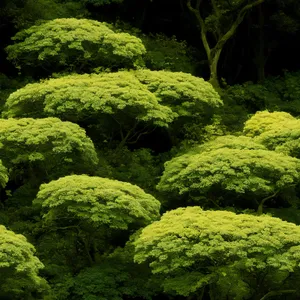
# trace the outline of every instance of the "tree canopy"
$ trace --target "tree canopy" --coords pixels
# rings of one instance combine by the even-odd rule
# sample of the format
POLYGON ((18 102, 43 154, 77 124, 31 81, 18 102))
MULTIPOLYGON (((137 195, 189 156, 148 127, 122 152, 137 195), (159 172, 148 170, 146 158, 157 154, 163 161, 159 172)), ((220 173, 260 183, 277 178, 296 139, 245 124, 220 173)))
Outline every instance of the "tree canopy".
POLYGON ((39 297, 43 292, 47 292, 48 287, 45 280, 39 276, 39 272, 44 266, 35 255, 35 247, 29 243, 23 235, 15 233, 5 228, 4 226, 0 225, 0 270, 1 274, 0 281, 0 298, 7 299, 4 297, 14 297, 14 299, 32 299, 33 296, 39 297))
POLYGON ((148 224, 152 221, 158 219, 159 215, 160 203, 152 196, 146 193, 140 188, 129 183, 98 177, 92 177, 85 175, 71 175, 59 179, 46 184, 42 184, 35 200, 34 203, 42 206, 42 211, 43 217, 46 223, 60 223, 63 216, 66 220, 67 224, 69 220, 75 219, 89 223, 93 227, 106 226, 113 229, 127 230, 129 225, 134 224, 141 226, 148 224))
POLYGON ((270 150, 274 150, 294 157, 300 158, 300 120, 293 117, 289 114, 284 112, 275 112, 271 113, 267 112, 259 112, 248 120, 245 125, 244 132, 249 136, 255 136, 255 141, 264 145, 270 150))
POLYGON ((4 117, 20 117, 55 116, 68 121, 77 122, 83 126, 92 125, 97 125, 98 137, 103 135, 103 140, 112 138, 120 135, 119 139, 124 142, 136 140, 140 134, 144 134, 151 126, 166 127, 177 119, 183 118, 209 118, 217 107, 223 105, 220 97, 214 90, 211 85, 200 78, 180 72, 176 73, 164 71, 137 70, 139 71, 123 71, 112 73, 73 75, 43 81, 39 83, 29 84, 10 95, 6 103, 4 117))
POLYGON ((64 174, 70 171, 80 172, 81 171, 92 172, 97 164, 98 160, 92 141, 86 136, 85 131, 76 124, 68 122, 64 122, 56 118, 35 119, 27 118, 21 119, 0 119, 0 144, 1 148, 0 157, 5 165, 13 176, 29 177, 33 176, 36 180, 41 176, 40 180, 47 174, 51 176, 58 176, 58 174, 64 174), (34 172, 30 171, 35 166, 34 172))
POLYGON ((207 288, 221 299, 243 299, 251 297, 255 294, 263 296, 273 289, 280 295, 280 290, 288 277, 299 270, 300 228, 294 224, 290 223, 268 216, 254 216, 242 214, 238 215, 231 212, 219 211, 205 211, 198 207, 181 208, 165 213, 160 220, 155 222, 143 229, 140 235, 135 242, 135 261, 139 263, 147 262, 155 275, 161 275, 161 284, 166 292, 184 296, 197 295, 203 295, 204 289, 207 288))
POLYGON ((215 205, 219 206, 236 205, 242 207, 250 205, 250 208, 258 207, 259 211, 262 212, 262 206, 266 198, 275 194, 284 189, 298 184, 300 179, 299 173, 300 169, 300 161, 295 158, 271 151, 265 150, 260 150, 259 145, 257 150, 221 148, 198 153, 193 152, 178 156, 165 163, 165 170, 157 187, 161 191, 171 193, 176 197, 182 195, 185 200, 193 200, 202 205, 207 205, 207 201, 211 201, 215 205), (227 197, 224 196, 228 193, 227 197))
POLYGON ((117 33, 108 24, 86 19, 64 18, 60 19, 55 19, 26 29, 19 32, 12 38, 16 43, 7 47, 8 59, 14 62, 17 66, 22 67, 24 66, 35 67, 41 66, 52 69, 52 72, 62 69, 60 67, 70 70, 90 70, 91 64, 94 68, 103 66, 108 67, 132 67, 138 64, 146 50, 140 39, 127 33, 117 33))
POLYGON ((0 0, 0 300, 162 300, 241 300, 300 299, 300 64, 299 56, 300 22, 300 0, 166 0, 0 0))
POLYGON ((293 120, 295 120, 295 118, 288 113, 284 112, 277 112, 259 111, 246 121, 244 128, 244 134, 251 137, 259 136, 261 134, 269 130, 275 125, 279 127, 286 122, 293 120))

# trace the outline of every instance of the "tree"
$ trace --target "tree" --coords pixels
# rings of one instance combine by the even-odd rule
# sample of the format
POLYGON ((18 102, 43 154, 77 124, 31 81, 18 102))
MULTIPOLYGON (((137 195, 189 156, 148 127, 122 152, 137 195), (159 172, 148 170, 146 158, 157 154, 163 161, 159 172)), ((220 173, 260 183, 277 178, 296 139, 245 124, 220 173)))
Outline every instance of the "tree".
POLYGON ((245 123, 244 132, 249 136, 253 136, 256 141, 266 146, 269 150, 273 150, 295 157, 300 158, 300 120, 293 117, 289 114, 284 112, 276 112, 272 113, 266 112, 259 112, 256 114, 245 123))
POLYGON ((219 211, 205 211, 198 207, 181 208, 165 213, 160 220, 153 223, 144 228, 135 242, 135 261, 139 263, 145 262, 149 264, 153 274, 161 275, 164 291, 170 295, 175 294, 197 299, 201 299, 206 291, 210 299, 261 299, 272 291, 273 295, 296 292, 294 288, 286 290, 286 284, 295 273, 299 272, 300 228, 294 224, 290 223, 268 216, 237 215, 231 212, 219 211))
POLYGON ((127 183, 100 177, 92 177, 85 175, 71 175, 59 179, 46 184, 42 184, 36 198, 33 203, 41 208, 41 213, 43 217, 43 222, 46 231, 62 232, 68 236, 76 234, 77 240, 81 242, 90 266, 97 262, 97 257, 102 254, 110 251, 111 241, 115 234, 121 234, 126 237, 126 231, 132 232, 146 225, 159 218, 160 203, 155 198, 138 187, 127 183))
POLYGON ((43 268, 43 265, 35 255, 35 248, 26 239, 23 235, 17 234, 5 228, 4 226, 0 225, 0 270, 1 274, 0 281, 0 295, 1 299, 40 299, 40 296, 48 290, 48 287, 45 280, 39 276, 39 270, 43 268))
POLYGON ((223 49, 228 40, 234 36, 238 27, 242 22, 246 14, 254 7, 264 2, 264 0, 240 0, 236 1, 212 0, 210 2, 211 12, 208 14, 205 7, 202 3, 202 0, 196 0, 194 4, 193 4, 192 0, 185 0, 187 6, 192 15, 194 16, 201 33, 200 39, 201 38, 208 60, 210 71, 210 82, 215 88, 219 88, 218 73, 217 69, 220 56, 223 49), (213 46, 210 45, 212 38, 215 42, 213 46))
POLYGON ((271 129, 274 125, 275 124, 283 124, 292 120, 296 119, 288 113, 284 112, 277 112, 259 111, 254 115, 245 123, 244 130, 243 129, 244 134, 250 137, 255 137, 271 129))
MULTIPOLYGON (((218 139, 214 142, 208 143, 207 150, 201 151, 201 146, 198 149, 176 157, 165 163, 165 170, 157 187, 161 192, 166 192, 175 198, 180 197, 182 202, 191 201, 210 207, 211 203, 217 208, 234 205, 239 207, 250 208, 258 208, 258 213, 262 213, 264 203, 287 189, 294 189, 300 180, 300 160, 278 153, 272 151, 262 150, 259 144, 256 150, 255 143, 246 142, 244 146, 239 145, 235 146, 232 137, 231 146, 227 146, 218 148, 218 139), (250 151, 246 148, 252 148, 250 151)), ((241 144, 245 141, 241 138, 240 142, 241 144)), ((205 148, 205 143, 202 148, 205 148)))
POLYGON ((98 160, 92 141, 86 136, 85 131, 75 124, 68 122, 63 122, 56 118, 37 119, 25 118, 23 119, 0 119, 0 145, 1 149, 0 156, 4 164, 9 170, 10 179, 18 181, 34 180, 35 184, 39 184, 46 179, 51 179, 68 174, 70 172, 93 172, 97 164, 98 160))
POLYGON ((16 43, 7 47, 8 59, 14 62, 17 67, 42 68, 46 69, 49 75, 53 72, 63 70, 82 72, 87 72, 92 70, 97 67, 123 68, 128 67, 130 68, 138 65, 146 51, 140 39, 125 33, 116 33, 110 25, 92 20, 68 18, 62 18, 49 21, 26 29, 19 32, 12 38, 16 43))
POLYGON ((122 71, 114 73, 107 73, 86 75, 72 75, 28 85, 11 94, 6 103, 4 116, 9 117, 31 116, 29 117, 56 116, 64 120, 75 122, 86 128, 93 126, 97 131, 96 137, 102 136, 102 141, 121 140, 121 145, 128 143, 134 143, 140 136, 145 134, 157 127, 167 127, 177 119, 209 119, 215 109, 223 104, 219 96, 214 90, 211 85, 200 78, 194 77, 190 74, 161 71, 137 70, 139 71, 122 71))

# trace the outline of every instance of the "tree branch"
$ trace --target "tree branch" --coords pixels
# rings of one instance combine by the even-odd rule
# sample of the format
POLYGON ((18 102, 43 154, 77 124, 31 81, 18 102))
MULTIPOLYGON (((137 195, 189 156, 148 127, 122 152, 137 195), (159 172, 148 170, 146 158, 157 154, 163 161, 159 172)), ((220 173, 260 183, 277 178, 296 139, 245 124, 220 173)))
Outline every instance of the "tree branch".
POLYGON ((258 207, 257 212, 260 216, 263 212, 263 206, 266 201, 276 196, 279 192, 279 190, 277 191, 273 194, 263 199, 262 200, 258 207))
POLYGON ((197 0, 196 7, 197 8, 192 7, 191 0, 187 0, 187 6, 189 10, 196 18, 199 24, 201 33, 201 37, 209 62, 211 59, 211 49, 208 42, 206 34, 207 32, 205 24, 203 19, 201 16, 200 10, 201 0, 197 0))
POLYGON ((243 7, 238 14, 238 15, 236 19, 229 30, 228 30, 226 34, 224 34, 222 38, 218 41, 216 46, 213 48, 222 48, 227 41, 229 39, 234 35, 238 27, 243 20, 247 12, 254 7, 264 2, 266 0, 258 0, 250 4, 249 4, 243 7))

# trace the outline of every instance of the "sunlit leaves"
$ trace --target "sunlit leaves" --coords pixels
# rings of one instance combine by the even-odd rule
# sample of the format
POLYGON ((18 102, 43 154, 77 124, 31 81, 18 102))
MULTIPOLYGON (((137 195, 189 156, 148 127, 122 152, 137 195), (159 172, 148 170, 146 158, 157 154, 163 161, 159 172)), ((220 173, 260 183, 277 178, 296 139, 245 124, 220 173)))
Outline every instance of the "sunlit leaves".
POLYGON ((24 176, 35 175, 39 173, 33 174, 29 170, 35 167, 35 172, 41 171, 44 175, 48 173, 49 177, 55 174, 65 174, 68 170, 77 171, 81 170, 92 171, 97 164, 98 160, 92 141, 86 136, 85 131, 75 124, 68 122, 63 122, 57 118, 35 119, 26 118, 22 119, 7 119, 9 120, 0 119, 0 140, 1 146, 0 157, 5 165, 10 168, 11 173, 16 167, 20 172, 24 172, 24 165, 28 170, 24 176))
POLYGON ((82 75, 73 75, 55 79, 51 79, 40 83, 30 84, 23 88, 12 94, 10 100, 7 102, 8 116, 25 116, 23 115, 35 116, 42 113, 47 116, 57 116, 66 120, 71 120, 75 122, 82 121, 89 117, 95 116, 101 120, 101 115, 113 115, 112 122, 114 117, 118 122, 128 119, 129 123, 134 119, 145 122, 149 121, 157 125, 165 126, 172 121, 174 115, 170 109, 160 104, 157 99, 147 88, 139 82, 131 72, 119 72, 117 73, 82 75))
POLYGON ((25 30, 18 32, 13 39, 16 43, 7 47, 8 59, 13 60, 17 65, 24 66, 32 66, 47 65, 53 70, 53 66, 63 66, 69 69, 73 69, 86 67, 88 69, 91 63, 95 67, 103 66, 116 67, 132 67, 135 63, 146 51, 140 39, 125 33, 115 33, 109 25, 92 20, 82 19, 67 18, 65 19, 55 19, 42 24, 33 26, 25 30))
POLYGON ((222 105, 220 98, 211 85, 203 80, 181 72, 175 73, 164 71, 156 71, 140 70, 138 71, 122 71, 114 73, 108 73, 85 75, 72 75, 28 85, 11 94, 6 104, 4 116, 13 117, 25 117, 56 116, 62 119, 88 125, 98 125, 98 138, 103 134, 107 140, 122 134, 121 139, 134 141, 141 133, 145 133, 152 126, 166 127, 180 117, 197 118, 209 117, 217 107, 222 105))
POLYGON ((11 94, 6 104, 7 116, 11 117, 20 116, 35 116, 43 110, 45 115, 57 115, 66 119, 77 111, 78 117, 74 117, 76 121, 86 116, 82 114, 99 113, 113 114, 120 110, 134 110, 137 119, 144 121, 152 119, 154 123, 165 125, 178 116, 189 116, 203 114, 207 110, 221 106, 222 102, 219 96, 214 90, 211 85, 200 78, 188 74, 177 72, 140 70, 131 72, 125 71, 114 73, 83 75, 72 75, 28 85, 11 94))
POLYGON ((266 216, 237 215, 231 212, 217 211, 204 211, 199 207, 181 208, 165 213, 159 221, 155 222, 143 229, 141 234, 135 243, 136 249, 135 261, 140 262, 148 262, 154 274, 163 274, 165 279, 162 283, 166 291, 173 291, 180 295, 187 296, 196 292, 206 285, 217 283, 221 280, 230 285, 233 275, 248 284, 250 290, 244 291, 247 293, 256 289, 255 280, 261 272, 267 272, 275 276, 283 271, 289 273, 299 269, 300 257, 297 253, 300 248, 300 228, 294 224, 285 222, 279 219, 266 216))
MULTIPOLYGON (((238 205, 237 199, 241 196, 245 199, 249 198, 258 200, 262 197, 266 197, 286 187, 296 184, 300 181, 300 160, 278 153, 272 151, 262 150, 259 145, 255 148, 255 143, 251 144, 248 140, 246 144, 251 145, 252 150, 244 149, 239 144, 236 149, 233 142, 232 147, 217 147, 217 139, 214 146, 213 142, 202 145, 183 155, 174 158, 165 164, 165 170, 157 187, 159 190, 171 193, 175 195, 183 195, 187 198, 192 195, 197 196, 201 195, 209 198, 213 196, 217 198, 225 195, 226 192, 231 192, 229 199, 224 201, 233 201, 238 205)), ((224 137, 219 138, 221 142, 224 137)), ((243 139, 242 137, 240 144, 242 144, 243 139)))
POLYGON ((300 158, 300 120, 296 119, 289 114, 284 112, 275 112, 271 113, 267 112, 259 112, 248 120, 245 125, 244 132, 249 136, 255 136, 255 141, 264 145, 269 149, 299 158, 300 158))
POLYGON ((144 70, 135 70, 135 75, 141 83, 146 84, 147 88, 159 99, 162 104, 170 106, 174 112, 178 114, 178 116, 198 116, 208 111, 223 105, 219 95, 213 88, 210 83, 206 82, 202 78, 198 78, 190 74, 179 72, 156 71, 144 70))
POLYGON ((160 204, 155 198, 138 187, 127 183, 100 177, 91 177, 84 175, 74 175, 61 178, 55 181, 42 185, 35 201, 36 204, 41 204, 43 208, 43 215, 46 223, 60 223, 62 219, 68 220, 77 219, 78 222, 83 221, 96 228, 102 225, 115 229, 128 229, 129 225, 134 224, 139 227, 149 224, 152 221, 158 219, 159 215, 160 204))
POLYGON ((245 123, 244 132, 247 136, 254 137, 259 135, 269 130, 275 125, 279 126, 279 124, 283 124, 289 121, 294 120, 296 119, 288 113, 284 112, 277 112, 259 111, 253 116, 245 123))
POLYGON ((35 249, 26 239, 23 235, 17 234, 11 231, 7 230, 4 226, 0 225, 0 274, 1 272, 0 281, 0 294, 1 298, 9 295, 15 299, 27 299, 31 292, 41 292, 46 290, 47 286, 44 279, 40 278, 38 274, 39 270, 43 268, 43 265, 35 255, 35 249))

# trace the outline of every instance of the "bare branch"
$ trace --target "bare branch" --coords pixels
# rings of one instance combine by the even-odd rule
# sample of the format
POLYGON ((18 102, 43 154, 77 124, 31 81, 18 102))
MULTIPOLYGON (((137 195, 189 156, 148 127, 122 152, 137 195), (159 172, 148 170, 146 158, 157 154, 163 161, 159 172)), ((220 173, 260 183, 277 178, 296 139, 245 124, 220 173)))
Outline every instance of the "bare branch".
POLYGON ((216 48, 222 48, 227 41, 234 35, 238 27, 243 20, 247 12, 254 7, 264 2, 266 0, 258 0, 254 2, 243 7, 238 14, 238 15, 235 21, 225 35, 220 39, 215 47, 216 48))
POLYGON ((201 0, 197 0, 196 7, 197 8, 192 7, 191 0, 187 0, 187 6, 189 10, 196 18, 200 27, 201 34, 201 38, 209 61, 211 60, 211 51, 206 35, 207 31, 203 18, 201 17, 200 8, 201 0))

